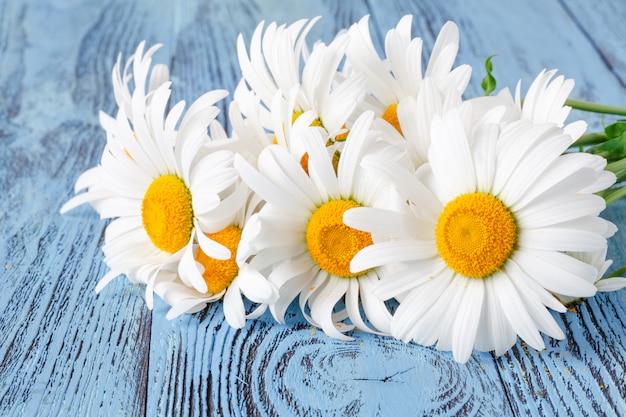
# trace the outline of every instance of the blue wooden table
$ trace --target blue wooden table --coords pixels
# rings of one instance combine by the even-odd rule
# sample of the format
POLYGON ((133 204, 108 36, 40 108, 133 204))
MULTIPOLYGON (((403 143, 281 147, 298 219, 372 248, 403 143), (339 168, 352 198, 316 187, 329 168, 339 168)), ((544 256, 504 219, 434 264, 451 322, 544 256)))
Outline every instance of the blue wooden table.
MULTIPOLYGON (((428 52, 441 26, 449 19, 460 25, 461 41, 457 63, 471 64, 475 71, 466 95, 481 95, 482 64, 487 56, 496 53, 494 74, 500 86, 513 88, 520 78, 524 89, 542 68, 555 68, 576 82, 573 97, 622 106, 626 100, 626 3, 621 0, 587 1, 583 0, 475 1, 450 0, 336 1, 332 0, 176 1, 0 0, 0 387, 0 416, 222 416, 333 415, 360 416, 480 415, 517 416, 587 415, 626 416, 626 291, 598 295, 570 313, 554 315, 567 336, 562 342, 546 338, 546 350, 536 351, 520 342, 504 356, 476 352, 466 364, 457 364, 450 354, 376 335, 358 334, 353 342, 336 341, 308 325, 295 305, 288 310, 287 325, 278 325, 267 315, 237 331, 225 323, 220 302, 200 312, 167 321, 167 306, 158 300, 153 311, 146 309, 144 288, 119 277, 96 296, 95 283, 107 272, 101 251, 105 223, 87 206, 60 216, 59 207, 72 196, 74 181, 81 172, 98 163, 105 139, 97 118, 100 110, 113 114, 115 106, 109 74, 119 51, 127 58, 141 40, 164 43, 155 60, 170 65, 174 99, 191 101, 209 89, 224 88, 233 91, 241 75, 234 50, 239 32, 248 40, 259 20, 290 23, 301 17, 322 16, 308 38, 327 40, 368 13, 375 44, 380 48, 384 35, 404 14, 414 14, 413 34, 421 37, 428 52)), ((625 263, 626 234, 622 230, 610 240, 609 255, 618 266, 625 263)), ((619 201, 604 211, 603 216, 626 229, 626 201, 619 201)), ((569 119, 584 116, 594 131, 602 127, 602 117, 573 112, 569 119)))

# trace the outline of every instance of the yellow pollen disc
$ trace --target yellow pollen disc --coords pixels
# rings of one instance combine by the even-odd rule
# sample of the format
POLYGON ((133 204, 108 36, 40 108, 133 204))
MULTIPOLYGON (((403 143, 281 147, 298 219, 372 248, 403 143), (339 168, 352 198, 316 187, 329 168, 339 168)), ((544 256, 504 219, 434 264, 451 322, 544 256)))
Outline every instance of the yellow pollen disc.
POLYGON ((438 219, 436 227, 436 243, 439 254, 449 267, 457 273, 470 278, 484 278, 499 270, 511 254, 515 246, 517 238, 517 228, 514 217, 506 206, 497 198, 488 194, 477 192, 460 195, 446 205, 438 219))
POLYGON ((361 205, 351 200, 333 200, 324 204, 314 212, 307 226, 306 235, 306 241, 310 255, 320 268, 336 276, 348 278, 362 275, 365 271, 350 273, 350 263, 356 253, 373 242, 370 234, 349 227, 343 223, 343 212, 361 205))
POLYGON ((397 108, 398 104, 392 104, 387 107, 382 116, 382 118, 392 125, 400 134, 403 134, 398 118, 397 112, 397 108))
POLYGON ((193 214, 191 193, 183 181, 175 175, 165 175, 155 179, 147 189, 142 202, 142 220, 143 226, 152 242, 156 247, 166 252, 175 253, 186 245, 190 238, 193 227, 193 214))
POLYGON ((210 239, 223 245, 231 251, 231 257, 227 260, 217 260, 208 256, 199 248, 196 250, 195 259, 204 266, 204 270, 203 277, 207 285, 209 291, 213 294, 217 294, 227 288, 238 274, 239 270, 236 260, 235 261, 238 246, 241 239, 242 230, 234 225, 231 225, 216 233, 206 234, 210 239))

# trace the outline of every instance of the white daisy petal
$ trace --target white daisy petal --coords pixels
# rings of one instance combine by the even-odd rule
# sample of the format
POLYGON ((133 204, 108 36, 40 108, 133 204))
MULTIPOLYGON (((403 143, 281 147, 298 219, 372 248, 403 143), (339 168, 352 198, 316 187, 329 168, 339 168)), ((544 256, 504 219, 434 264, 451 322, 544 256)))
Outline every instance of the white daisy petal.
POLYGON ((288 206, 302 206, 302 202, 294 198, 287 192, 274 184, 263 176, 257 171, 246 161, 240 155, 235 155, 234 164, 244 182, 267 202, 274 204, 280 205, 284 204, 288 206))
POLYGON ((514 173, 510 176, 505 188, 499 193, 499 197, 510 206, 512 206, 527 193, 528 188, 532 186, 536 178, 540 177, 553 161, 567 149, 570 144, 570 136, 560 135, 538 143, 529 151, 514 173))
POLYGON ((517 291, 525 304, 530 317, 531 317, 538 330, 555 339, 560 340, 564 338, 565 336, 562 330, 555 321, 553 317, 540 301, 521 280, 511 280, 517 291))
POLYGON ((595 283, 598 292, 607 292, 616 291, 626 287, 626 278, 620 277, 613 277, 601 279, 595 283))
POLYGON ((552 197, 534 201, 516 213, 516 219, 521 228, 540 228, 588 216, 594 216, 601 212, 605 207, 605 200, 596 195, 581 195, 577 194, 561 198, 555 201, 552 197))
POLYGON ((311 316, 314 322, 319 323, 325 333, 332 337, 345 340, 352 340, 352 338, 345 335, 337 329, 337 325, 332 318, 332 314, 334 307, 347 291, 349 285, 349 281, 344 279, 335 277, 330 277, 325 286, 319 290, 319 292, 311 306, 311 316))
POLYGON ((206 213, 210 212, 218 207, 220 203, 219 195, 211 193, 194 193, 192 199, 192 203, 193 211, 196 216, 201 216, 206 213))
POLYGON ((522 197, 515 202, 511 207, 513 210, 520 211, 527 205, 535 200, 539 203, 543 199, 549 198, 554 190, 558 190, 563 193, 570 189, 572 193, 578 193, 585 187, 594 183, 597 177, 591 168, 584 167, 572 172, 571 165, 566 163, 560 164, 557 162, 568 162, 566 156, 555 163, 547 170, 543 174, 529 191, 522 197))
POLYGON ((113 279, 123 274, 123 272, 122 271, 110 270, 106 275, 99 280, 96 286, 95 291, 96 293, 100 293, 113 279))
POLYGON ((534 279, 545 288, 553 292, 569 296, 584 297, 594 296, 596 289, 593 284, 597 271, 594 267, 562 253, 531 250, 519 250, 512 256, 516 262, 527 274, 534 279))
POLYGON ((375 245, 368 246, 363 249, 354 256, 350 264, 350 268, 354 273, 378 266, 400 262, 430 258, 437 255, 437 249, 433 241, 402 240, 396 241, 382 242, 375 245))
POLYGON ((483 305, 484 289, 484 284, 482 280, 468 279, 465 283, 466 287, 463 290, 463 296, 461 300, 456 320, 454 320, 452 334, 452 349, 455 360, 461 363, 467 362, 471 355, 474 346, 481 315, 483 305))
POLYGON ((486 343, 478 349, 485 351, 494 350, 497 355, 502 355, 515 344, 517 335, 503 311, 499 301, 499 295, 495 280, 486 280, 485 285, 486 295, 486 303, 484 313, 486 320, 484 324, 486 327, 485 332, 481 332, 481 327, 477 336, 477 343, 481 339, 486 343))
POLYGON ((225 317, 230 326, 237 329, 241 329, 245 324, 246 319, 245 316, 245 309, 238 285, 237 280, 234 280, 230 285, 224 296, 223 308, 225 317))
POLYGON ((542 285, 527 275, 513 259, 509 259, 505 266, 504 270, 509 277, 514 277, 513 283, 517 286, 522 285, 518 283, 523 280, 523 286, 533 293, 542 304, 547 307, 558 312, 563 313, 567 311, 566 307, 554 296, 554 294, 545 289, 542 285))
POLYGON ((166 319, 172 320, 178 317, 183 314, 197 312, 206 307, 207 303, 205 300, 194 298, 190 298, 179 301, 172 307, 168 311, 166 315, 166 319))
POLYGON ((362 144, 361 138, 365 137, 372 123, 374 116, 372 112, 365 112, 357 119, 350 132, 346 141, 346 147, 339 161, 338 170, 338 175, 339 189, 342 196, 350 196, 353 186, 354 180, 361 157, 361 149, 357 144, 362 144))
MULTIPOLYGON (((301 292, 305 288, 310 284, 315 277, 317 270, 310 268, 302 274, 295 275, 289 278, 289 280, 279 287, 279 296, 277 301, 270 305, 270 310, 276 321, 283 324, 285 323, 284 316, 287 308, 291 303, 301 292)), ((272 276, 270 275, 269 279, 272 283, 272 276)))
POLYGON ((393 164, 386 160, 373 155, 366 155, 360 164, 365 168, 373 171, 392 182, 403 196, 407 197, 409 201, 419 201, 419 210, 423 211, 429 215, 428 218, 436 218, 441 211, 442 205, 432 193, 419 181, 407 171, 393 164))
POLYGON ((192 244, 190 243, 183 249, 183 253, 178 270, 180 277, 185 284, 194 288, 201 293, 206 293, 208 289, 207 285, 199 269, 194 257, 194 252, 192 244))
POLYGON ((359 230, 364 230, 370 233, 399 238, 407 238, 412 237, 426 239, 431 238, 434 234, 434 226, 432 223, 407 215, 389 210, 364 207, 360 207, 346 211, 343 218, 346 225, 359 230))
POLYGON ((477 184, 477 190, 481 192, 490 193, 492 187, 496 169, 496 144, 500 130, 498 126, 494 124, 487 125, 476 134, 475 141, 473 145, 473 150, 477 184))
POLYGON ((323 143, 320 143, 319 134, 315 134, 314 131, 308 130, 303 135, 302 140, 309 156, 309 174, 311 179, 320 191, 322 199, 338 199, 340 196, 338 181, 334 171, 331 158, 330 159, 323 143))
POLYGON ((256 319, 260 317, 267 311, 268 305, 266 304, 260 304, 253 310, 245 316, 247 320, 252 320, 256 319))
POLYGON ((517 334, 530 346, 538 350, 543 350, 545 345, 532 319, 528 313, 517 291, 513 285, 510 278, 502 273, 497 273, 490 279, 493 283, 493 289, 497 292, 500 306, 504 315, 517 334))
POLYGON ((607 245, 606 239, 602 236, 593 232, 582 230, 577 230, 573 228, 548 227, 540 229, 525 229, 520 232, 518 243, 521 247, 537 250, 576 251, 591 251, 600 250, 607 245))
POLYGON ((262 274, 246 265, 245 265, 240 268, 238 277, 235 280, 241 291, 248 299, 256 303, 262 303, 269 304, 275 302, 278 297, 278 291, 262 274))
POLYGON ((299 164, 296 163, 287 150, 279 146, 270 146, 263 151, 259 157, 258 163, 260 172, 262 173, 287 192, 302 205, 308 207, 314 206, 320 202, 320 196, 316 188, 312 186, 311 180, 306 174, 299 164))
POLYGON ((351 322, 360 329, 367 332, 372 333, 376 333, 376 331, 370 328, 362 319, 360 310, 359 305, 359 292, 360 282, 351 279, 348 283, 349 285, 345 295, 345 304, 347 312, 351 322))
POLYGON ((376 274, 370 272, 370 273, 364 275, 359 278, 360 295, 362 300, 363 309, 369 320, 380 333, 385 334, 389 334, 391 330, 391 323, 392 315, 384 302, 378 298, 374 296, 373 292, 380 281, 376 274))
POLYGON ((244 185, 239 185, 229 196, 220 201, 218 205, 204 214, 197 212, 194 207, 194 214, 198 222, 199 230, 205 231, 211 233, 219 231, 231 224, 235 222, 235 218, 240 211, 240 208, 245 205, 246 200, 250 193, 249 189, 244 185))
POLYGON ((431 169, 442 189, 452 196, 476 191, 476 175, 465 130, 461 122, 460 114, 456 111, 452 111, 443 117, 434 117, 432 124, 432 142, 428 156, 431 169), (454 166, 455 170, 450 170, 449 166, 454 166))
MULTIPOLYGON (((312 305, 315 300, 315 295, 321 291, 323 291, 330 279, 332 279, 327 272, 318 268, 313 268, 310 282, 307 282, 307 285, 301 288, 299 292, 298 302, 303 315, 308 322, 317 327, 322 327, 320 323, 315 320, 310 313, 312 305), (307 303, 310 306, 307 312, 307 303)), ((333 313, 333 311, 328 312, 329 318, 333 313)), ((288 284, 292 284, 293 280, 288 283, 288 284)))
POLYGON ((394 318, 391 324, 391 334, 396 338, 405 341, 410 340, 412 334, 415 326, 420 319, 440 297, 452 280, 454 273, 447 269, 437 276, 411 291, 402 301, 394 314, 394 318))
POLYGON ((215 259, 221 260, 225 260, 231 258, 231 254, 230 250, 223 245, 211 239, 205 234, 200 231, 200 227, 197 223, 197 221, 194 221, 194 225, 197 231, 196 238, 201 250, 207 255, 215 259))
POLYGON ((425 259, 417 262, 410 263, 408 268, 394 273, 383 279, 372 289, 372 294, 376 297, 382 300, 387 300, 400 295, 432 279, 440 273, 445 268, 445 264, 440 258, 425 259))

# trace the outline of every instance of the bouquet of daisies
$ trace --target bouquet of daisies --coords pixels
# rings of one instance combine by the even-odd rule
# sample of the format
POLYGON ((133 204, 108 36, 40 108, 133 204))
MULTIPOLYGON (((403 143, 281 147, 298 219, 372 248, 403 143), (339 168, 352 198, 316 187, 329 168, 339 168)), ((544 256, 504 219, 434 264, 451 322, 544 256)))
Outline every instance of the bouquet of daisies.
POLYGON ((472 67, 455 64, 460 34, 452 21, 444 24, 422 71, 422 40, 411 35, 412 16, 405 16, 386 34, 383 58, 373 45, 367 17, 337 35, 328 45, 319 41, 309 47, 306 37, 317 18, 285 25, 259 23, 248 46, 240 35, 236 46, 242 77, 229 105, 230 133, 219 123, 217 103, 229 94, 224 90, 209 91, 187 107, 183 101, 170 106, 171 83, 167 66, 151 64, 158 45, 147 49, 142 42, 124 64, 119 57, 112 71, 113 91, 118 107, 116 115, 99 114, 107 138, 100 164, 84 172, 76 181, 76 195, 61 208, 62 213, 87 202, 108 222, 103 250, 109 271, 95 287, 98 292, 119 275, 145 285, 147 306, 152 308, 154 293, 171 306, 167 318, 198 311, 221 299, 226 321, 237 329, 268 311, 278 323, 284 323, 286 309, 296 298, 304 318, 330 336, 347 340, 353 328, 451 351, 458 362, 466 362, 474 349, 502 354, 515 344, 518 336, 537 350, 545 348, 541 332, 558 340, 565 337, 549 310, 565 312, 569 306, 597 293, 626 287, 620 272, 604 277, 611 261, 606 259, 607 241, 618 229, 599 215, 606 205, 622 197, 626 191, 613 185, 626 177, 622 123, 611 125, 601 134, 585 135, 585 121, 566 122, 571 106, 615 114, 622 111, 567 99, 575 83, 551 71, 541 71, 522 98, 519 83, 513 95, 507 88, 495 94, 490 58, 486 61, 485 96, 464 98, 472 67))

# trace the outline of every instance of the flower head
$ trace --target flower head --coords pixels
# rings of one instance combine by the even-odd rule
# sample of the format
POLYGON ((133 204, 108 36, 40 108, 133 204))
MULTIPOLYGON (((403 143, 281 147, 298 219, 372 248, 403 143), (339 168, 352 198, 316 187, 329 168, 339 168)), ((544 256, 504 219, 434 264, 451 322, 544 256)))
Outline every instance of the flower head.
POLYGON ((343 213, 354 207, 364 206, 368 207, 387 206, 390 200, 390 190, 383 182, 360 168, 359 163, 363 155, 375 151, 395 158, 395 151, 385 142, 376 140, 369 130, 373 114, 367 113, 356 121, 347 138, 336 171, 317 130, 308 130, 302 139, 308 155, 308 176, 296 159, 282 147, 273 145, 263 151, 259 158, 257 171, 241 158, 236 158, 235 164, 245 182, 266 201, 256 219, 256 233, 250 240, 249 254, 262 267, 272 266, 268 278, 279 290, 279 299, 269 307, 277 321, 284 322, 285 309, 298 295, 300 306, 308 322, 320 327, 331 337, 347 338, 343 333, 355 326, 366 331, 374 331, 363 319, 359 304, 360 300, 367 320, 379 331, 388 332, 390 315, 384 303, 371 296, 371 290, 378 281, 377 269, 350 270, 350 261, 359 250, 373 243, 373 236, 346 226, 342 220, 343 213), (340 307, 342 300, 346 308, 340 307))
POLYGON ((356 73, 364 76, 367 80, 365 87, 368 93, 364 105, 374 110, 377 116, 383 119, 384 123, 377 122, 376 128, 384 132, 387 139, 395 143, 406 143, 416 166, 425 162, 430 140, 430 125, 434 115, 460 105, 462 95, 470 79, 471 69, 467 64, 452 68, 459 48, 459 34, 457 26, 452 22, 447 22, 442 28, 436 40, 426 69, 422 74, 422 38, 411 38, 412 16, 408 15, 402 18, 395 27, 387 32, 385 40, 385 59, 380 59, 370 36, 367 16, 349 29, 350 41, 346 54, 349 65, 356 73))
POLYGON ((246 320, 260 316, 266 309, 269 304, 276 301, 278 292, 255 267, 255 260, 247 261, 247 257, 241 254, 247 250, 245 226, 262 202, 258 197, 242 186, 237 191, 237 198, 229 202, 229 211, 223 211, 225 215, 232 211, 235 215, 231 223, 216 232, 208 233, 207 237, 223 245, 231 251, 230 259, 217 259, 207 254, 196 244, 194 257, 196 264, 201 266, 201 273, 207 287, 207 291, 199 291, 189 281, 182 279, 176 269, 164 267, 159 274, 153 291, 171 306, 166 318, 172 319, 183 313, 192 313, 204 308, 207 304, 223 299, 224 312, 226 320, 233 327, 242 329, 246 320), (260 304, 251 313, 246 313, 242 294, 252 302, 260 304))
POLYGON ((413 175, 377 156, 366 156, 364 164, 392 182, 410 204, 403 212, 371 212, 363 208, 348 211, 343 218, 349 226, 366 231, 386 229, 390 239, 363 249, 352 261, 352 268, 356 270, 403 261, 405 269, 383 278, 374 293, 383 299, 398 297, 401 301, 392 321, 391 332, 394 337, 427 345, 437 342, 437 349, 452 350, 456 360, 463 362, 469 359, 473 348, 502 354, 515 343, 517 335, 538 350, 544 346, 540 331, 558 339, 565 337, 546 307, 562 312, 566 309, 552 294, 557 293, 573 297, 588 297, 595 294, 596 266, 564 252, 590 252, 606 250, 606 240, 615 230, 613 224, 597 216, 605 206, 604 199, 592 193, 610 185, 615 177, 604 169, 601 158, 588 155, 582 158, 562 154, 574 140, 552 123, 536 123, 520 120, 501 125, 480 123, 472 119, 471 103, 434 119, 429 161, 413 175))
POLYGON ((207 287, 194 261, 193 248, 197 243, 204 252, 218 259, 227 259, 232 255, 226 246, 206 236, 231 223, 235 213, 229 211, 228 202, 236 197, 240 182, 237 172, 232 166, 233 152, 226 150, 211 152, 204 145, 210 140, 206 129, 214 123, 219 110, 213 104, 227 95, 223 90, 212 91, 203 95, 190 106, 182 117, 185 103, 180 101, 166 114, 166 107, 170 94, 170 82, 161 80, 146 90, 146 81, 150 72, 151 56, 157 49, 153 47, 144 54, 144 43, 141 43, 133 56, 128 59, 123 71, 119 59, 114 68, 113 75, 119 109, 116 118, 101 113, 100 121, 108 136, 100 165, 84 173, 77 182, 77 190, 88 189, 63 205, 62 213, 85 202, 91 203, 103 218, 115 219, 107 226, 104 245, 105 261, 111 269, 95 289, 100 290, 117 275, 126 274, 131 280, 147 284, 147 304, 152 306, 152 287, 161 268, 166 265, 175 265, 179 275, 199 291, 206 291, 207 287), (128 90, 131 78, 135 82, 133 91, 128 90))
POLYGON ((263 32, 264 22, 259 24, 252 35, 249 54, 241 35, 238 39, 237 50, 242 73, 242 80, 237 88, 230 112, 231 118, 235 120, 234 133, 238 138, 251 139, 251 147, 256 149, 272 142, 291 148, 291 143, 284 141, 291 135, 283 133, 305 113, 313 114, 309 124, 323 129, 331 142, 343 142, 353 118, 353 114, 364 94, 364 78, 354 73, 345 74, 340 71, 349 39, 346 33, 340 33, 328 45, 317 41, 310 53, 305 41, 306 36, 317 19, 298 21, 289 26, 270 23, 263 32))

